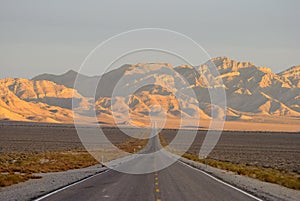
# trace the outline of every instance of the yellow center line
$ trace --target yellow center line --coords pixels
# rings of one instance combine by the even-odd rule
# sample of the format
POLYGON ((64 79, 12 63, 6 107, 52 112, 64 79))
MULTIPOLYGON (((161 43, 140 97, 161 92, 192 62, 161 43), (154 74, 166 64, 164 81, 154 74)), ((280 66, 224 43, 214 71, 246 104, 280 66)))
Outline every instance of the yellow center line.
POLYGON ((160 197, 159 199, 160 195, 159 197, 160 190, 158 186, 159 185, 158 180, 158 174, 156 162, 156 157, 155 157, 154 161, 155 175, 154 173, 155 177, 155 184, 154 182, 155 186, 155 192, 158 194, 155 195, 156 199, 156 201, 161 201, 160 197))

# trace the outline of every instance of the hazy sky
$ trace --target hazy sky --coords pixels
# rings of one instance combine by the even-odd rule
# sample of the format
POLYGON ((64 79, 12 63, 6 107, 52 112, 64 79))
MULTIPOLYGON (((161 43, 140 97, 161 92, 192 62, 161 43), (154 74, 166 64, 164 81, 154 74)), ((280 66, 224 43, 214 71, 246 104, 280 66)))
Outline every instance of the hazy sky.
POLYGON ((0 0, 0 67, 1 71, 0 78, 7 77, 24 77, 29 78, 35 75, 46 72, 59 74, 71 69, 76 70, 91 50, 104 40, 114 35, 132 29, 150 27, 170 29, 187 35, 203 46, 212 57, 221 56, 227 56, 237 60, 246 60, 258 65, 271 67, 273 71, 278 72, 290 66, 300 63, 300 0, 241 0, 179 1, 171 0, 167 1, 159 0, 144 1, 140 0, 112 1, 90 1, 84 0, 80 1, 70 0, 27 1, 0 0))

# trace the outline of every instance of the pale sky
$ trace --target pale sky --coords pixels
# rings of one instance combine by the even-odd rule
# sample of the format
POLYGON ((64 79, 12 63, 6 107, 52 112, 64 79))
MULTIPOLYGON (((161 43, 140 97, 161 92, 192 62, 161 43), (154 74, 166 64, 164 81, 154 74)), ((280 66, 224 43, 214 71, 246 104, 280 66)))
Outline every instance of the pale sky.
MULTIPOLYGON (((57 74, 63 73, 71 69, 77 70, 89 52, 101 42, 112 36, 131 29, 153 27, 173 30, 184 34, 190 37, 202 46, 212 57, 221 56, 227 56, 235 60, 250 61, 259 66, 271 67, 274 72, 278 72, 289 67, 300 63, 300 0, 233 0, 223 1, 219 0, 201 1, 197 0, 193 1, 159 0, 144 1, 138 0, 114 1, 61 0, 35 1, 30 0, 22 1, 9 0, 5 1, 0 0, 0 67, 1 71, 0 78, 9 77, 22 77, 29 78, 45 72, 57 74)), ((89 70, 89 74, 98 73, 102 70, 98 71, 89 70)), ((161 62, 173 62, 171 61, 157 61, 161 62)))

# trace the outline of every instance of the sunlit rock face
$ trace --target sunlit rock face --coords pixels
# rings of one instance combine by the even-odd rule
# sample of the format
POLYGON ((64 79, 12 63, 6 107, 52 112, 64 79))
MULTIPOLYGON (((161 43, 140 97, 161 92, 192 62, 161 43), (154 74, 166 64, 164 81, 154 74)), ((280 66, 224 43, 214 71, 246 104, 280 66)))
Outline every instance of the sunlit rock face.
POLYGON ((88 77, 71 70, 61 75, 55 75, 45 74, 37 76, 31 80, 9 78, 0 80, 0 119, 12 120, 68 123, 73 122, 72 100, 73 98, 73 107, 81 119, 88 122, 93 115, 102 120, 113 119, 113 115, 118 118, 108 122, 120 121, 126 124, 131 124, 126 116, 128 110, 131 117, 130 121, 139 125, 148 124, 151 116, 163 116, 169 119, 176 120, 181 118, 196 119, 198 114, 203 119, 219 119, 236 120, 246 120, 265 117, 281 117, 300 118, 300 66, 295 66, 277 74, 273 73, 270 68, 256 66, 250 62, 239 62, 226 57, 216 57, 199 66, 191 66, 187 65, 173 66, 167 63, 150 63, 128 64, 99 76, 88 77), (219 105, 212 105, 209 93, 210 89, 226 91, 227 108, 223 110, 219 105), (76 78, 79 85, 74 89, 76 78), (195 95, 191 95, 190 90, 195 95))

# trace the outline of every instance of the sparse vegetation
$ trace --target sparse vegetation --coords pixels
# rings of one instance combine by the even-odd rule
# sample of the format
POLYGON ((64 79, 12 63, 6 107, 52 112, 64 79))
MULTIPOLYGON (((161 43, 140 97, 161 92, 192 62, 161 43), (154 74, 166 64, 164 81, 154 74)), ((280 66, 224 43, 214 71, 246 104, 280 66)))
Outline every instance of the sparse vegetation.
POLYGON ((144 148, 147 144, 148 143, 148 139, 142 139, 132 138, 124 142, 117 145, 117 147, 123 150, 124 151, 131 153, 137 152, 144 148))
POLYGON ((94 158, 84 151, 70 151, 66 152, 57 152, 35 153, 20 153, 2 154, 0 157, 0 187, 8 186, 14 184, 25 181, 29 179, 35 179, 40 177, 34 175, 34 173, 41 173, 52 172, 65 171, 71 169, 75 169, 87 167, 98 163, 94 158))
POLYGON ((228 162, 214 160, 212 159, 199 159, 198 156, 191 154, 187 153, 182 156, 188 159, 202 163, 214 167, 225 170, 231 171, 239 175, 242 175, 261 180, 262 181, 278 184, 289 188, 300 190, 300 175, 295 173, 291 173, 287 171, 282 171, 270 168, 266 168, 246 165, 244 164, 236 164, 228 162))
MULTIPOLYGON (((242 175, 261 180, 262 181, 278 184, 292 189, 300 190, 300 175, 286 170, 279 170, 271 168, 266 168, 254 166, 243 164, 237 164, 229 162, 221 161, 216 160, 207 158, 208 159, 200 159, 197 155, 189 153, 185 153, 182 157, 188 158, 187 159, 202 163, 217 168, 224 170, 231 171, 239 175, 242 175)), ((165 140, 161 134, 159 135, 162 146, 167 146, 168 144, 165 140)))
MULTIPOLYGON (((64 171, 72 169, 76 169, 83 168, 100 163, 90 155, 87 151, 81 150, 74 150, 72 151, 51 151, 43 153, 19 153, 21 152, 1 154, 0 157, 0 187, 3 187, 11 185, 31 179, 36 179, 42 178, 33 174, 37 173, 43 173, 64 171)), ((141 150, 147 144, 148 140, 146 139, 142 139, 130 138, 130 139, 118 144, 117 146, 124 151, 131 153, 141 150)))

